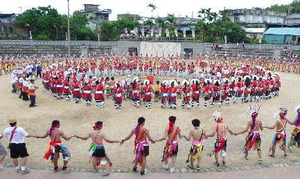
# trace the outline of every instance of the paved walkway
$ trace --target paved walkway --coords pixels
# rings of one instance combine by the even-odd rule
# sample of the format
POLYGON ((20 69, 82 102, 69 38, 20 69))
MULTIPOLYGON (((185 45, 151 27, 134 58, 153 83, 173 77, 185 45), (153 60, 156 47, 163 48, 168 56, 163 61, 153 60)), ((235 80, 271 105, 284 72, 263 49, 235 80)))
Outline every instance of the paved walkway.
MULTIPOLYGON (((269 168, 250 170, 246 170, 226 172, 216 172, 194 173, 176 173, 172 174, 166 173, 149 173, 142 177, 138 174, 132 173, 113 173, 109 176, 104 178, 110 179, 114 178, 123 179, 133 179, 137 178, 154 179, 165 179, 182 178, 186 179, 207 178, 212 179, 210 178, 242 179, 240 178, 247 179, 273 179, 282 178, 289 179, 289 178, 293 179, 299 177, 300 166, 292 166, 288 167, 283 167, 269 168)), ((28 174, 20 174, 15 172, 14 168, 5 168, 0 171, 0 178, 4 178, 15 179, 19 178, 26 179, 84 179, 86 178, 91 179, 102 178, 99 173, 85 172, 81 172, 61 173, 63 172, 54 173, 49 170, 33 170, 28 174)))

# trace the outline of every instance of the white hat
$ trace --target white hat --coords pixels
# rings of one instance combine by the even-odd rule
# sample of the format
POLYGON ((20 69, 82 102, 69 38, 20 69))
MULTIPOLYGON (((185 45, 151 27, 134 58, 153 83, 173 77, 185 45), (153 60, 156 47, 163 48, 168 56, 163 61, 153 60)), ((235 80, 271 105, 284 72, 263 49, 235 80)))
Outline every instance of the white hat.
POLYGON ((245 77, 244 75, 244 80, 248 79, 247 78, 251 79, 252 78, 248 75, 246 75, 245 77))
POLYGON ((253 80, 257 81, 258 80, 258 76, 257 75, 253 75, 252 77, 252 81, 253 80))
POLYGON ((223 78, 223 82, 225 83, 229 83, 229 79, 225 78, 223 78))
POLYGON ((294 109, 296 113, 300 108, 300 105, 296 106, 294 109))
POLYGON ((211 83, 211 80, 209 79, 205 79, 204 81, 206 84, 211 83))
POLYGON ((214 81, 215 86, 218 82, 219 86, 221 84, 220 81, 221 80, 214 80, 214 81))
POLYGON ((166 80, 165 80, 161 83, 164 84, 166 87, 168 85, 168 81, 166 80))
POLYGON ((231 77, 231 82, 235 82, 236 81, 235 77, 231 77))
POLYGON ((176 80, 170 80, 170 86, 173 82, 175 87, 176 86, 178 85, 178 84, 176 80))
POLYGON ((198 83, 201 82, 197 79, 193 79, 192 78, 191 83, 196 84, 198 81, 198 83))
POLYGON ((146 85, 150 84, 150 82, 147 78, 145 81, 144 79, 144 84, 146 85))
POLYGON ((214 116, 217 120, 217 118, 221 117, 221 112, 216 111, 211 115, 214 116))
POLYGON ((135 78, 134 77, 132 81, 134 82, 138 82, 139 79, 137 75, 135 78))
POLYGON ((189 84, 189 83, 186 79, 182 81, 182 85, 184 85, 186 83, 188 86, 189 84))

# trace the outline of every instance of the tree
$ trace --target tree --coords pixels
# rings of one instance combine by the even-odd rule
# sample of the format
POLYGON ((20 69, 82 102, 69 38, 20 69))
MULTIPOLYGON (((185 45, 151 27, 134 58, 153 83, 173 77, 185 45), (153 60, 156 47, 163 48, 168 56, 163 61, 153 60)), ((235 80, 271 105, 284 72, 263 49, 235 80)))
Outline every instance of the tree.
POLYGON ((158 28, 159 27, 164 28, 166 23, 164 19, 160 17, 157 17, 155 20, 155 22, 158 28))
POLYGON ((28 28, 32 33, 34 39, 38 36, 43 36, 44 39, 57 39, 57 33, 58 29, 61 25, 60 16, 56 9, 50 7, 52 6, 46 6, 48 7, 43 7, 33 8, 25 11, 25 12, 18 16, 16 20, 14 25, 17 27, 21 27, 28 28))
POLYGON ((156 8, 157 10, 157 6, 151 3, 146 6, 151 9, 151 13, 152 13, 151 17, 153 18, 153 12, 156 8))
POLYGON ((217 13, 213 12, 211 12, 211 8, 206 9, 202 8, 202 10, 201 8, 199 12, 198 10, 198 17, 202 19, 202 21, 208 21, 210 23, 214 22, 217 18, 217 13))
POLYGON ((288 11, 289 15, 291 13, 300 13, 300 2, 298 0, 294 0, 291 4, 287 4, 277 5, 279 4, 271 5, 271 6, 266 8, 265 10, 270 11, 274 11, 287 13, 288 11))
POLYGON ((71 39, 76 40, 95 40, 96 38, 96 34, 88 27, 85 26, 88 24, 88 20, 87 15, 82 12, 78 11, 75 11, 70 18, 70 31, 71 39))
POLYGON ((215 13, 210 11, 210 9, 201 9, 199 12, 199 16, 202 20, 197 23, 195 27, 196 31, 200 35, 200 39, 202 42, 206 42, 221 43, 223 42, 224 35, 228 35, 227 36, 228 41, 232 43, 241 42, 246 42, 247 38, 246 37, 246 33, 239 25, 235 23, 230 21, 228 13, 226 10, 220 12, 220 14, 215 13))
POLYGON ((136 27, 139 29, 141 26, 139 22, 140 18, 141 20, 140 16, 137 17, 136 15, 126 14, 116 21, 110 22, 102 22, 100 25, 100 34, 101 40, 107 41, 114 40, 118 40, 120 36, 124 31, 125 28, 129 29, 127 30, 132 30, 136 27))
MULTIPOLYGON (((57 10, 49 6, 46 7, 42 7, 34 8, 27 10, 23 13, 19 15, 14 24, 17 27, 22 27, 26 28, 32 32, 33 39, 40 40, 65 40, 65 34, 67 31, 67 16, 58 14, 57 10)), ((71 39, 80 40, 95 39, 95 33, 90 29, 86 26, 88 22, 87 16, 83 12, 77 11, 72 14, 70 18, 70 23, 71 39)))

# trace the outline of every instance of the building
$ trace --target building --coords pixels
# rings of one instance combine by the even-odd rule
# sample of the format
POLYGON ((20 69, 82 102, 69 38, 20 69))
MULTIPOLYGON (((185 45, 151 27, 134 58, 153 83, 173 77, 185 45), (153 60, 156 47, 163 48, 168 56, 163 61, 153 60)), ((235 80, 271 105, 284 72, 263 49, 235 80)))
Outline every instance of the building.
POLYGON ((265 9, 257 8, 253 8, 251 9, 241 9, 225 10, 228 11, 230 20, 244 27, 258 26, 265 27, 263 26, 267 23, 284 23, 284 19, 287 13, 268 11, 263 10, 265 9))
POLYGON ((246 36, 250 38, 257 39, 262 35, 263 35, 263 34, 266 29, 267 28, 242 28, 245 30, 246 34, 246 36))
POLYGON ((300 24, 300 14, 290 14, 286 17, 285 22, 285 23, 290 24, 300 24))
POLYGON ((264 35, 267 42, 271 44, 291 44, 295 45, 300 44, 300 28, 291 28, 285 27, 283 28, 270 28, 264 32, 264 35))
POLYGON ((14 25, 14 21, 15 21, 17 17, 16 14, 12 13, 13 14, 0 14, 0 39, 26 39, 30 36, 29 35, 28 29, 24 28, 15 28, 14 25))
POLYGON ((83 12, 87 15, 88 19, 89 19, 88 24, 87 26, 91 28, 92 30, 96 30, 97 26, 103 22, 103 21, 107 21, 109 20, 109 16, 112 12, 112 10, 110 9, 98 9, 99 5, 91 4, 84 4, 84 8, 83 12))

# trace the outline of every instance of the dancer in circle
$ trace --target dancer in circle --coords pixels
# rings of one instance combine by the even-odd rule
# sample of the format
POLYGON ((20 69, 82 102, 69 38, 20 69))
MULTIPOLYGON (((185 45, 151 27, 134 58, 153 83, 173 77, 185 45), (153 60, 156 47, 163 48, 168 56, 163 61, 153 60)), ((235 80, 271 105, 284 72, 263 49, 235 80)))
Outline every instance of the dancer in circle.
POLYGON ((54 172, 57 172, 61 170, 58 168, 58 164, 59 154, 61 153, 63 157, 63 166, 62 171, 70 171, 67 167, 68 162, 71 158, 71 154, 68 149, 68 148, 62 145, 61 138, 65 139, 66 140, 70 140, 75 135, 68 137, 66 136, 63 131, 60 130, 60 121, 58 120, 54 120, 49 130, 46 131, 45 135, 41 136, 36 136, 36 138, 45 138, 49 136, 51 141, 50 140, 50 145, 45 154, 44 157, 47 161, 50 158, 54 165, 54 172))
POLYGON ((223 118, 221 118, 221 113, 216 111, 213 114, 214 117, 216 122, 216 125, 211 134, 207 134, 206 137, 215 137, 213 136, 217 135, 215 146, 215 148, 210 155, 211 157, 214 153, 215 159, 214 165, 218 167, 220 166, 219 161, 219 153, 221 154, 222 160, 222 165, 225 166, 226 164, 226 160, 225 162, 226 157, 227 139, 226 133, 227 131, 232 135, 234 134, 228 126, 223 122, 223 118))
POLYGON ((186 162, 189 163, 189 168, 194 169, 196 169, 195 168, 199 170, 200 168, 201 155, 204 147, 204 139, 206 138, 205 133, 205 131, 201 128, 200 127, 200 121, 199 119, 196 119, 192 120, 192 125, 195 127, 189 132, 189 136, 188 137, 184 135, 182 136, 188 141, 190 141, 192 138, 192 145, 190 151, 188 155, 188 158, 186 162), (196 160, 196 168, 194 163, 196 160))
MULTIPOLYGON (((274 158, 277 144, 279 144, 280 149, 283 150, 285 158, 287 156, 286 147, 286 124, 291 122, 286 119, 287 109, 283 107, 281 107, 279 113, 279 120, 278 118, 273 126, 263 126, 263 128, 271 129, 275 129, 276 127, 276 132, 274 136, 271 144, 269 150, 271 153, 269 156, 274 158)), ((273 117, 276 117, 277 119, 277 114, 273 117)))
POLYGON ((261 148, 261 141, 260 130, 263 130, 261 121, 257 119, 261 105, 256 105, 254 106, 250 106, 251 121, 248 122, 246 128, 239 132, 233 134, 236 135, 237 135, 245 133, 248 131, 248 134, 246 138, 246 142, 244 146, 245 158, 247 161, 248 159, 248 153, 251 149, 252 148, 255 150, 257 150, 259 160, 258 160, 260 165, 262 163, 261 148))
POLYGON ((112 164, 107 154, 104 146, 103 141, 105 141, 109 143, 120 143, 120 141, 116 140, 111 140, 106 137, 105 133, 101 131, 103 127, 103 123, 102 121, 98 121, 94 124, 93 129, 95 129, 91 132, 85 137, 81 137, 77 135, 75 135, 75 137, 83 140, 86 140, 90 138, 92 139, 92 143, 89 150, 90 157, 92 161, 94 171, 98 171, 97 166, 101 165, 101 174, 102 176, 106 176, 110 174, 108 173, 110 172, 106 171, 106 164, 108 163, 111 168, 112 164))
POLYGON ((160 139, 159 139, 155 141, 157 142, 168 139, 167 140, 163 151, 163 155, 162 162, 164 162, 163 168, 167 170, 171 169, 170 170, 171 173, 175 172, 175 167, 176 159, 178 151, 178 137, 181 138, 183 138, 182 137, 179 126, 178 127, 175 123, 176 121, 176 117, 174 116, 170 116, 169 119, 169 124, 165 129, 164 136, 160 139), (168 166, 168 161, 169 157, 171 160, 171 167, 168 166))
POLYGON ((138 117, 138 123, 136 127, 130 133, 126 138, 122 139, 121 144, 128 140, 134 135, 135 135, 134 148, 135 146, 135 154, 136 154, 135 158, 133 162, 133 172, 137 172, 137 165, 140 164, 141 168, 140 174, 143 175, 145 174, 146 160, 146 159, 149 154, 149 145, 147 139, 153 143, 155 143, 155 141, 150 135, 148 130, 144 127, 146 119, 144 117, 140 117, 139 119, 138 117))
POLYGON ((294 130, 293 130, 291 135, 291 139, 289 143, 288 149, 289 149, 291 153, 291 151, 294 145, 295 146, 299 148, 300 148, 300 105, 298 105, 295 109, 295 110, 297 113, 297 115, 294 121, 292 122, 291 123, 296 126, 295 127, 294 130))

